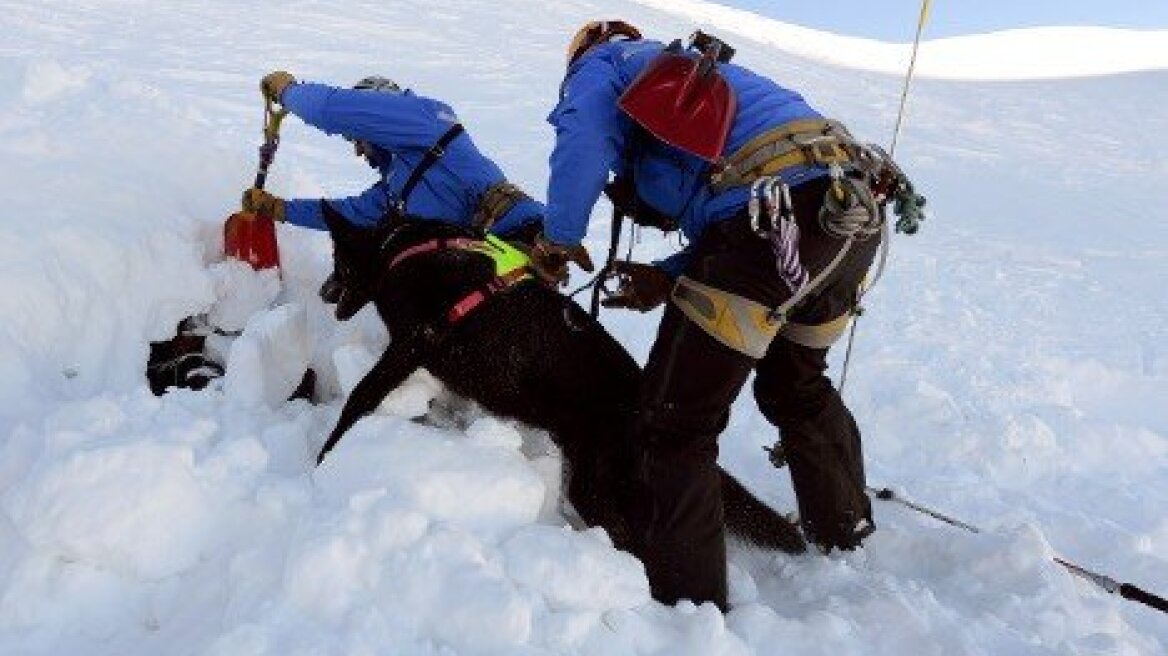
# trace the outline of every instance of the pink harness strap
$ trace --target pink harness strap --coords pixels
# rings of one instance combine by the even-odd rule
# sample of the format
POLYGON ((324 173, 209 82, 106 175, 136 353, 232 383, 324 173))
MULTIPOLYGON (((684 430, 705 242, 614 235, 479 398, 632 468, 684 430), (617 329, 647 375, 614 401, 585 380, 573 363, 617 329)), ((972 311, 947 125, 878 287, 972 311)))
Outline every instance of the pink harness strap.
MULTIPOLYGON (((490 280, 484 288, 473 291, 453 305, 447 314, 447 320, 451 323, 455 323, 464 318, 491 296, 500 292, 521 281, 531 277, 525 268, 519 268, 490 280)), ((391 260, 387 269, 391 269, 408 258, 449 248, 471 250, 482 241, 468 238, 436 238, 405 249, 391 260)))
POLYGON ((468 249, 472 246, 481 242, 467 238, 453 238, 449 239, 437 238, 413 246, 406 249, 393 258, 387 268, 392 269, 402 261, 414 256, 451 247, 455 248, 468 249))

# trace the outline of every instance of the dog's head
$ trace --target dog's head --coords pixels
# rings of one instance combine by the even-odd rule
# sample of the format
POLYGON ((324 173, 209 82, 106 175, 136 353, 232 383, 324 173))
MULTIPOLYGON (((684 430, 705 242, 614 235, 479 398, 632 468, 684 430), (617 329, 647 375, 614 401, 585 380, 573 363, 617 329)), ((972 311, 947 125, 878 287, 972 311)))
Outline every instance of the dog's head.
POLYGON ((334 271, 331 281, 333 288, 331 298, 336 301, 335 315, 338 320, 348 320, 374 298, 386 264, 382 259, 379 248, 385 236, 385 230, 380 228, 365 228, 353 225, 326 202, 322 202, 323 217, 333 242, 334 271))
POLYGON ((336 303, 335 315, 340 320, 348 319, 370 302, 390 294, 400 302, 406 300, 427 315, 432 311, 445 315, 451 304, 489 281, 494 274, 494 265, 490 259, 477 253, 457 248, 442 249, 435 257, 413 259, 390 272, 390 262, 409 249, 426 241, 477 236, 474 231, 444 221, 402 216, 392 218, 373 228, 354 226, 326 202, 322 204, 324 220, 334 243, 334 270, 330 296, 336 303))

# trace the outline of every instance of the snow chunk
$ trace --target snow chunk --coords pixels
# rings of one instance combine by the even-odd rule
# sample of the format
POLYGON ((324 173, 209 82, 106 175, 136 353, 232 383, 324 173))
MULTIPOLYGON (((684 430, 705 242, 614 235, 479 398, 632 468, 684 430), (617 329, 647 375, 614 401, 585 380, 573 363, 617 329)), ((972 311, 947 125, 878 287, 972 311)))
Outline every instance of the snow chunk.
POLYGON ((452 522, 487 535, 500 535, 535 520, 543 503, 545 491, 542 479, 518 453, 469 440, 453 438, 448 434, 397 418, 371 417, 357 422, 315 473, 316 483, 327 499, 344 500, 361 491, 385 489, 388 495, 407 500, 409 505, 436 520, 452 522))
POLYGON ((91 73, 83 67, 66 68, 54 60, 44 60, 31 63, 26 69, 21 90, 21 99, 30 104, 39 104, 53 101, 78 92, 86 87, 91 73))
POLYGON ((613 608, 631 608, 650 601, 648 582, 642 564, 628 553, 614 550, 604 536, 595 536, 599 529, 578 533, 566 528, 535 525, 524 528, 503 544, 507 570, 510 577, 545 597, 553 610, 605 610, 613 608))
POLYGON ((48 463, 2 500, 4 508, 27 540, 38 548, 58 553, 67 560, 81 561, 136 577, 157 579, 179 573, 195 564, 204 546, 212 539, 214 505, 204 492, 194 474, 192 449, 179 445, 139 442, 91 448, 48 463))
POLYGON ((248 323, 242 336, 232 344, 227 363, 224 388, 228 397, 248 405, 262 404, 273 407, 286 401, 302 380, 309 363, 311 352, 308 334, 306 307, 301 304, 293 303, 278 307, 253 317, 248 323))
POLYGON ((265 310, 272 305, 280 291, 280 280, 276 268, 256 272, 248 263, 233 258, 229 258, 210 267, 216 300, 208 312, 208 319, 212 326, 228 331, 238 331, 243 329, 251 317, 265 310))

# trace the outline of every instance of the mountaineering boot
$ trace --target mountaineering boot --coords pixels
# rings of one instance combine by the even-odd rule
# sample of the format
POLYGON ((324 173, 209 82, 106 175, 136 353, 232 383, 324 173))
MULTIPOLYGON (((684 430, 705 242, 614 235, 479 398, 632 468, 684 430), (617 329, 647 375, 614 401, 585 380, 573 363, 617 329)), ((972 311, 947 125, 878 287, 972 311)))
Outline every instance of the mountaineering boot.
POLYGON ((845 517, 828 532, 824 534, 816 534, 823 529, 813 526, 808 521, 801 524, 807 541, 813 544, 825 555, 836 549, 843 551, 851 551, 863 545, 862 541, 875 531, 875 525, 867 518, 855 520, 851 512, 847 512, 845 517))

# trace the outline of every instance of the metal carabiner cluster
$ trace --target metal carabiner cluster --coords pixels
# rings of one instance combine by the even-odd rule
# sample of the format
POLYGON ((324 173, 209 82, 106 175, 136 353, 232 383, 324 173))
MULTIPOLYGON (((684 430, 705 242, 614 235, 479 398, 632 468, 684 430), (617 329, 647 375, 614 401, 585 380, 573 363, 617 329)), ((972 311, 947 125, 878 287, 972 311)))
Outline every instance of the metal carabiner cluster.
POLYGON ((779 178, 767 176, 760 178, 752 183, 748 203, 748 212, 752 231, 761 238, 768 238, 775 229, 784 221, 794 224, 794 208, 791 199, 789 186, 779 178))
POLYGON ((751 231, 758 236, 769 241, 775 258, 776 268, 780 278, 788 287, 793 295, 797 295, 808 284, 809 274, 802 262, 799 252, 799 231, 788 185, 778 177, 763 177, 752 184, 748 207, 751 231))

